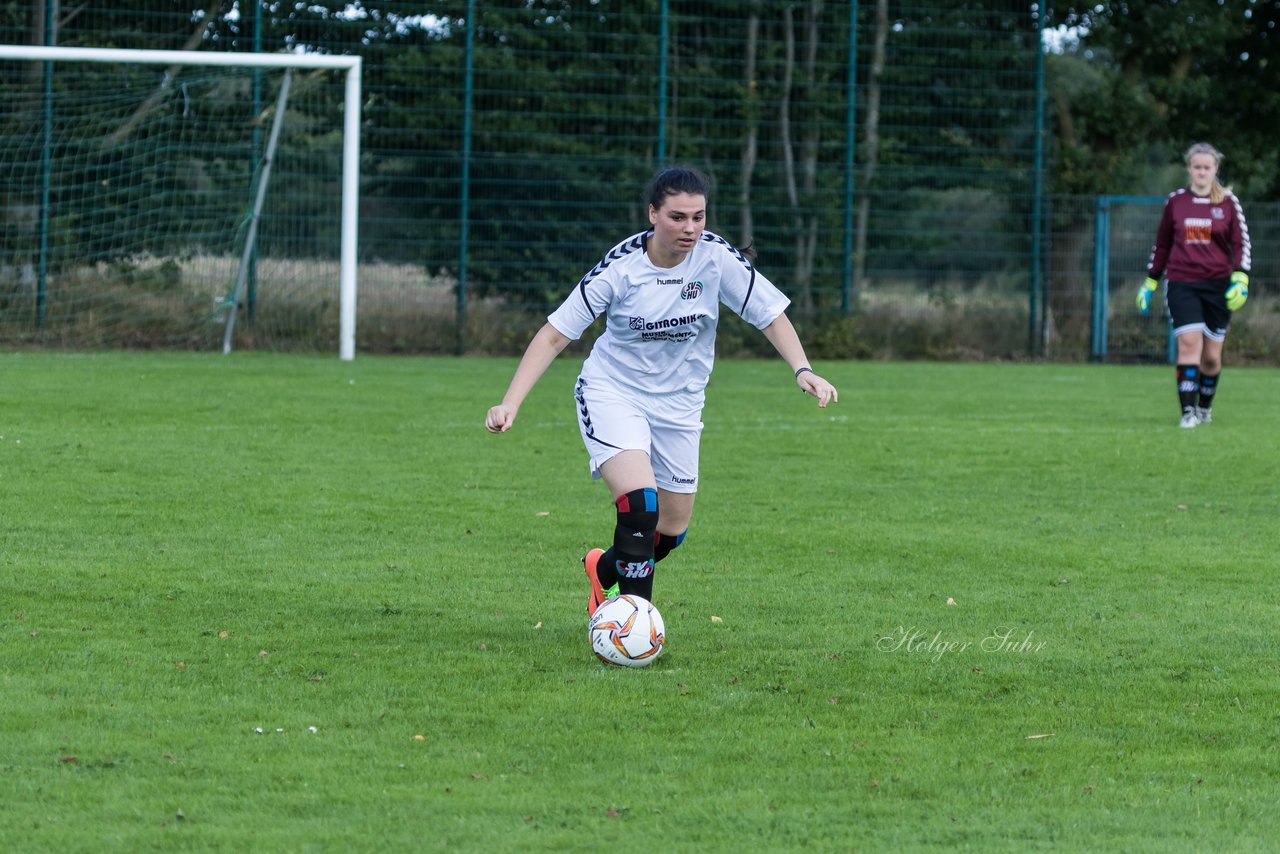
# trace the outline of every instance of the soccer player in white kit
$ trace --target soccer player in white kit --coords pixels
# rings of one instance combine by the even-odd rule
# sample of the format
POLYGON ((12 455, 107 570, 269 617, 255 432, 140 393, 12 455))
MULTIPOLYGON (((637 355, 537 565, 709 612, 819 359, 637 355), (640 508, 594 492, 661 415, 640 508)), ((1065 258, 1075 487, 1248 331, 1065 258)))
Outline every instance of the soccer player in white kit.
POLYGON ((501 403, 488 410, 485 427, 494 434, 510 430, 522 402, 556 356, 604 313, 607 325, 586 359, 575 388, 579 428, 589 456, 592 478, 603 478, 615 503, 617 520, 610 549, 591 549, 582 560, 591 586, 588 614, 610 595, 633 594, 652 600, 654 566, 684 541, 698 486, 699 446, 705 390, 713 365, 716 328, 722 303, 762 332, 794 372, 796 384, 823 408, 839 399, 835 387, 812 371, 796 331, 784 312, 790 301, 733 246, 705 228, 709 181, 697 170, 673 167, 661 170, 649 185, 647 197, 651 228, 616 244, 584 278, 529 343, 501 403))

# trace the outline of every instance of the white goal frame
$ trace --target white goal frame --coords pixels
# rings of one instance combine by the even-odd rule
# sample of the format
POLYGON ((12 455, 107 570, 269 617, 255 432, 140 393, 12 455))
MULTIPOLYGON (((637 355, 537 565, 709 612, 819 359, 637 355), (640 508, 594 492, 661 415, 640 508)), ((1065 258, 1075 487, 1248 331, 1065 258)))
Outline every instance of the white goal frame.
POLYGON ((195 66, 225 66, 272 68, 326 69, 345 71, 343 130, 339 295, 339 358, 344 361, 353 360, 355 351, 355 318, 356 314, 359 177, 359 137, 362 58, 358 56, 278 53, 266 54, 220 52, 0 45, 0 59, 41 61, 123 63, 195 66))

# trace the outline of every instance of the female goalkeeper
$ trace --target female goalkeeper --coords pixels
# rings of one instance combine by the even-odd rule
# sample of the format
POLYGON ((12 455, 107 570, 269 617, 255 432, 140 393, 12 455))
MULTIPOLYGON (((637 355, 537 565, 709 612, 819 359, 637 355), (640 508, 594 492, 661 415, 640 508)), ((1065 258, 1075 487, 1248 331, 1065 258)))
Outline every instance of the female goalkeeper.
POLYGON ((649 228, 617 244, 585 276, 529 343, 501 403, 489 409, 484 426, 493 434, 510 430, 523 401, 557 355, 604 313, 606 326, 583 364, 574 392, 580 432, 587 451, 592 478, 604 478, 617 512, 611 548, 590 550, 583 560, 591 587, 588 614, 614 590, 652 599, 654 566, 682 542, 690 521, 699 477, 699 447, 705 391, 713 365, 716 329, 721 303, 761 330, 793 372, 796 385, 823 407, 837 400, 837 389, 812 370, 796 331, 784 313, 790 301, 733 246, 705 228, 709 182, 701 173, 682 167, 658 171, 647 190, 649 228))
POLYGON ((1176 379, 1181 412, 1180 427, 1191 428, 1211 422, 1211 410, 1221 371, 1223 346, 1231 314, 1243 307, 1247 299, 1251 260, 1250 239, 1244 213, 1238 198, 1216 180, 1222 154, 1207 143, 1195 143, 1184 154, 1190 184, 1169 194, 1147 267, 1147 277, 1137 293, 1137 308, 1145 315, 1149 310, 1151 298, 1162 275, 1167 279, 1166 303, 1176 339, 1177 356, 1176 379))

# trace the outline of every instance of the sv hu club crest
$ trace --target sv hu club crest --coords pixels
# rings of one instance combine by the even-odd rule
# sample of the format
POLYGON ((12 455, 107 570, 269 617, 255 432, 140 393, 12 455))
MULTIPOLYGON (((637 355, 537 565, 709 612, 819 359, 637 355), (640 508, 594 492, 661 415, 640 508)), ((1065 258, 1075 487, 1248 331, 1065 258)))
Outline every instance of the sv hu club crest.
POLYGON ((687 284, 682 288, 680 296, 682 300, 691 300, 696 299, 701 295, 703 288, 703 284, 699 281, 694 281, 687 284))

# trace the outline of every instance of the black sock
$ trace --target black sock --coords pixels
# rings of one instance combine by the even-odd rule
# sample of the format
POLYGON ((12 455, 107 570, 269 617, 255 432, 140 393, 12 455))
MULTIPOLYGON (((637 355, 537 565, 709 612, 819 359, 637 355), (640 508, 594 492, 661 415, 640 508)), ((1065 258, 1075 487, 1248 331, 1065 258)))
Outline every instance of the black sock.
POLYGON ((619 582, 616 570, 616 552, 611 545, 597 563, 597 576, 603 589, 607 591, 611 587, 619 582))
POLYGON ((1176 370, 1177 384, 1180 406, 1183 413, 1193 411, 1197 402, 1199 390, 1199 370, 1196 365, 1186 364, 1178 364, 1176 370))
MULTIPOLYGON (((603 588, 607 590, 614 584, 618 583, 618 577, 616 569, 616 550, 611 546, 600 559, 597 565, 597 576, 603 588)), ((655 543, 654 564, 660 562, 684 541, 687 531, 677 535, 664 535, 660 533, 655 533, 655 543)))
POLYGON ((1211 409, 1216 391, 1219 375, 1213 375, 1201 374, 1199 390, 1199 407, 1204 410, 1211 409))
POLYGON ((619 496, 615 502, 617 514, 613 546, 602 556, 598 565, 597 575, 603 588, 617 583, 621 594, 634 594, 651 601, 653 587, 654 545, 658 515, 657 492, 652 488, 643 488, 619 496))
POLYGON ((631 578, 621 577, 618 582, 620 595, 635 595, 652 602, 654 575, 651 569, 649 574, 643 577, 631 578))
POLYGON ((659 532, 655 534, 655 552, 654 557, 655 563, 662 561, 667 556, 684 541, 687 531, 676 535, 665 535, 659 532))

